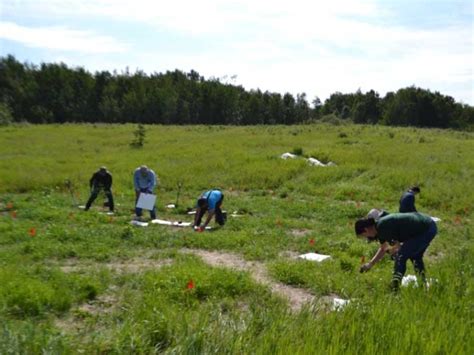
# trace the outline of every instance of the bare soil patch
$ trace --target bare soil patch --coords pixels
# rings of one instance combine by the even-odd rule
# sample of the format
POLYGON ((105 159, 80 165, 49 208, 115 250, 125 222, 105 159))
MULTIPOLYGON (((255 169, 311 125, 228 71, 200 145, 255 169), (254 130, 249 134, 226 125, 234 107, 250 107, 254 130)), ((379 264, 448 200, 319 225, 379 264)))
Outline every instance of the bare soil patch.
POLYGON ((91 269, 96 269, 102 267, 109 269, 110 271, 122 274, 125 273, 137 273, 173 264, 173 259, 158 259, 158 260, 138 257, 130 259, 120 260, 104 263, 92 263, 88 264, 80 263, 78 259, 73 262, 69 262, 65 265, 60 266, 61 271, 66 273, 79 272, 91 269))
POLYGON ((283 297, 288 300, 290 307, 292 311, 298 311, 306 304, 310 303, 314 300, 314 296, 306 290, 299 288, 297 288, 272 280, 268 273, 264 264, 259 262, 251 261, 247 261, 234 254, 222 252, 193 249, 182 249, 181 252, 199 256, 204 262, 212 266, 232 268, 236 270, 249 272, 255 281, 270 287, 271 291, 283 297))
POLYGON ((306 229, 303 228, 299 229, 293 229, 290 231, 291 235, 292 235, 296 237, 302 237, 307 235, 311 233, 311 231, 310 229, 306 229))

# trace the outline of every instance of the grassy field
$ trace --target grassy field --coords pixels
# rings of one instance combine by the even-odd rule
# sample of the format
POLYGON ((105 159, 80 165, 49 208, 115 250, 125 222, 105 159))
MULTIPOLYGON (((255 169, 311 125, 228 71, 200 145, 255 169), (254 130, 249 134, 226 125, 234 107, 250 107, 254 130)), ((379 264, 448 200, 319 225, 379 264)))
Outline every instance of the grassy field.
POLYGON ((135 125, 26 125, 0 127, 0 354, 188 353, 323 354, 474 354, 474 256, 473 229, 474 133, 374 126, 345 126, 317 125, 285 127, 146 126, 146 144, 141 150, 130 146, 135 125), (400 195, 409 186, 416 183, 422 187, 416 202, 418 210, 440 218, 439 233, 426 254, 428 276, 434 280, 429 290, 407 286, 396 296, 388 289, 393 263, 388 257, 367 274, 357 272, 364 257, 367 261, 378 247, 355 238, 352 224, 375 206, 396 212, 400 195), (158 218, 191 222, 192 216, 185 214, 202 191, 216 186, 225 193, 224 209, 241 215, 229 218, 225 227, 198 234, 189 229, 152 225, 144 229, 130 225, 134 198, 132 170, 145 163, 158 174, 158 218), (104 213, 101 195, 88 213, 76 208, 87 201, 89 176, 103 164, 113 173, 117 213, 111 217, 104 213), (332 167, 311 167, 301 157, 290 161, 278 158, 282 153, 301 149, 304 155, 337 163, 332 167), (331 255, 330 259, 318 263, 297 259, 297 255, 311 251, 331 255), (335 297, 351 300, 343 309, 333 310, 331 304, 335 297), (176 202, 178 183, 183 185, 177 209, 167 209, 165 205, 176 202))

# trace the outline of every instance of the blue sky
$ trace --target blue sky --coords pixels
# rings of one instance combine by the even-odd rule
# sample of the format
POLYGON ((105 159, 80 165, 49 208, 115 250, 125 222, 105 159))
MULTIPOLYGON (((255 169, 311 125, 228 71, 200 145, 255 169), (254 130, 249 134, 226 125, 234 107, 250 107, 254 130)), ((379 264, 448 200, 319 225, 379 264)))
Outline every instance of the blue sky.
POLYGON ((170 1, 126 0, 0 0, 0 55, 13 54, 18 60, 38 64, 42 62, 63 62, 72 67, 80 66, 92 72, 99 70, 142 70, 149 73, 178 69, 187 72, 193 69, 207 78, 212 77, 250 89, 293 94, 306 93, 309 103, 317 96, 323 100, 336 91, 349 92, 375 90, 383 96, 387 92, 413 85, 454 97, 456 101, 474 105, 473 1, 469 0, 400 0, 332 1, 300 0, 285 1, 277 0, 176 0, 170 1))

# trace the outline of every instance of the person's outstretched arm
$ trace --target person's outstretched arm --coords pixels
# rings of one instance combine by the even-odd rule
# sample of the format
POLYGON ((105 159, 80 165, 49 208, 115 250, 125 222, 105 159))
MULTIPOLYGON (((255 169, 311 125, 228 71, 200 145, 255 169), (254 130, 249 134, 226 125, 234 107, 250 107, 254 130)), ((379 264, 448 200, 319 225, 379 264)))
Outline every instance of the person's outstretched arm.
POLYGON ((210 222, 212 218, 215 214, 215 209, 210 209, 212 210, 208 210, 208 215, 205 222, 202 226, 201 229, 202 227, 203 231, 210 222))
POLYGON ((384 257, 389 247, 389 243, 387 242, 382 243, 379 248, 371 260, 367 263, 361 266, 360 271, 360 272, 364 272, 368 271, 378 262, 384 257))

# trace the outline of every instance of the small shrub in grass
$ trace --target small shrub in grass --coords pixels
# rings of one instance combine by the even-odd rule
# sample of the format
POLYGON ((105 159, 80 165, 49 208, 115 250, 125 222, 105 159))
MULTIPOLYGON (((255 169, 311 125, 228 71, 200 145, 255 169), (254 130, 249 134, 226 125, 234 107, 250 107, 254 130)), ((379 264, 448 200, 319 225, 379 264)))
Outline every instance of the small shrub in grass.
POLYGON ((86 284, 80 288, 80 292, 83 294, 83 298, 84 298, 87 300, 93 300, 96 298, 98 291, 96 286, 92 284, 86 284))
POLYGON ((353 272, 355 269, 353 262, 350 259, 346 258, 340 258, 339 261, 339 265, 341 270, 345 272, 353 272))
POLYGON ((144 146, 146 134, 145 126, 142 124, 138 124, 136 129, 133 133, 134 137, 134 139, 130 144, 131 147, 136 148, 141 148, 144 146))
POLYGON ((339 132, 338 137, 341 138, 346 138, 348 137, 347 133, 343 132, 339 132))
POLYGON ((303 148, 299 147, 295 147, 291 152, 293 154, 299 156, 303 156, 303 148))
POLYGON ((130 226, 126 226, 122 231, 120 237, 122 238, 120 239, 127 240, 132 239, 134 236, 134 231, 130 226))

